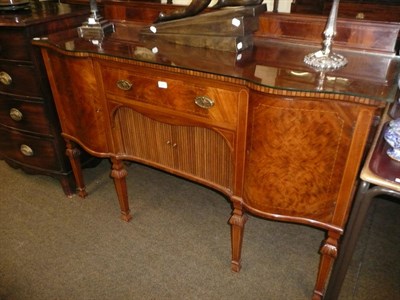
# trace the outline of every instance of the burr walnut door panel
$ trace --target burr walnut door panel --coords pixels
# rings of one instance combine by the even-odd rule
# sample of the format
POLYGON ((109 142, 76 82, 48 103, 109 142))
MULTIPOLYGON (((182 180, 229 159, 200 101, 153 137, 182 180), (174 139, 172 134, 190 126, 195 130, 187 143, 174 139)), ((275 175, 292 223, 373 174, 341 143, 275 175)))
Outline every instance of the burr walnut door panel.
POLYGON ((367 137, 369 127, 375 112, 374 108, 365 105, 335 101, 318 101, 318 99, 309 99, 276 97, 267 97, 253 92, 250 103, 249 118, 244 184, 244 201, 247 208, 262 216, 316 225, 323 227, 327 224, 342 227, 347 213, 355 178, 367 137))

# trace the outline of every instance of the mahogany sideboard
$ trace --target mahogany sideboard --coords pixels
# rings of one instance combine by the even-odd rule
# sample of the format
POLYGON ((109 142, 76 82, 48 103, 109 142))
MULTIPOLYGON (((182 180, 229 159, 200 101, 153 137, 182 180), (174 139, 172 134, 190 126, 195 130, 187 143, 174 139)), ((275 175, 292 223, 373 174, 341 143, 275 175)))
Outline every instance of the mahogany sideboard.
POLYGON ((75 192, 75 185, 70 164, 65 155, 65 146, 47 77, 40 51, 31 45, 31 38, 78 26, 87 18, 88 13, 86 9, 65 4, 46 2, 33 1, 20 9, 0 12, 0 158, 5 160, 8 164, 16 168, 20 168, 29 173, 47 175, 58 178, 65 194, 69 196, 75 192))
MULTIPOLYGON (((104 7, 106 17, 114 22, 115 32, 99 40, 86 40, 78 37, 76 29, 46 36, 32 42, 41 48, 67 147, 67 152, 73 167, 80 196, 85 197, 86 193, 76 146, 80 146, 92 155, 112 159, 111 177, 113 178, 123 220, 129 221, 131 217, 127 195, 125 160, 132 160, 184 177, 222 192, 233 202, 233 213, 230 219, 232 239, 232 269, 238 272, 241 266, 241 247, 247 212, 269 219, 305 224, 325 230, 328 234, 322 244, 320 265, 313 295, 314 300, 323 297, 326 283, 350 209, 360 166, 369 140, 385 107, 397 98, 397 79, 400 63, 393 51, 395 41, 381 45, 370 39, 360 39, 360 35, 366 34, 371 38, 371 27, 357 26, 346 31, 352 23, 344 20, 339 27, 338 43, 354 49, 337 48, 349 61, 345 68, 332 72, 318 72, 305 65, 302 60, 306 54, 317 49, 314 32, 322 33, 326 19, 266 13, 260 17, 260 29, 254 36, 254 46, 240 53, 235 53, 183 46, 157 40, 145 41, 140 39, 139 30, 149 22, 163 6, 112 2, 104 7)), ((399 29, 398 24, 374 24, 374 32, 395 40, 399 29)))

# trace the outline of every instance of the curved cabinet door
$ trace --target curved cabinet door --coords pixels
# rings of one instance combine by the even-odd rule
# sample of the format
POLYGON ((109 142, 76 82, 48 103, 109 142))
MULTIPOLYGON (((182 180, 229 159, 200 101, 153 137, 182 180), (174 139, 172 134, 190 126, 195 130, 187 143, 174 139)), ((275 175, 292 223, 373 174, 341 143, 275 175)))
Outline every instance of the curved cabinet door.
POLYGON ((44 58, 49 76, 52 78, 51 83, 57 110, 61 123, 63 136, 73 140, 77 142, 92 154, 100 156, 108 156, 112 151, 108 141, 111 139, 108 130, 107 118, 105 102, 100 93, 96 80, 93 64, 91 59, 83 58, 78 58, 63 56, 55 52, 49 51, 44 54, 44 58))
POLYGON ((246 164, 245 168, 244 201, 247 208, 265 217, 316 225, 322 227, 326 225, 342 226, 347 212, 357 172, 375 109, 367 106, 337 101, 326 101, 315 99, 287 99, 275 96, 267 99, 261 94, 255 93, 251 95, 249 120, 246 164))

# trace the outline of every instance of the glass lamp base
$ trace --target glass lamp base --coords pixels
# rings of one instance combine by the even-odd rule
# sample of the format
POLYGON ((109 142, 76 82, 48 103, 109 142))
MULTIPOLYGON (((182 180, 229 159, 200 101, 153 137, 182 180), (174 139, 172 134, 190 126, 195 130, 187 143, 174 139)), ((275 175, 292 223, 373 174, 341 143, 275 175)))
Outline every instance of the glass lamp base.
POLYGON ((304 62, 314 68, 318 70, 335 70, 343 67, 348 63, 347 59, 343 56, 339 54, 331 53, 329 55, 325 54, 322 50, 312 53, 309 54, 304 57, 304 62))

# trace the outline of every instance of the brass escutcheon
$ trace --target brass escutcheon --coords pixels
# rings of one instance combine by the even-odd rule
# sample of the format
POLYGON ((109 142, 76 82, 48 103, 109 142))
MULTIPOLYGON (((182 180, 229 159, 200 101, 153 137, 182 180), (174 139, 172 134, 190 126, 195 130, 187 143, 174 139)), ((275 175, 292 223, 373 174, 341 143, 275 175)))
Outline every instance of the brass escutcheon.
POLYGON ((132 87, 132 83, 127 80, 121 79, 123 80, 118 80, 116 84, 119 89, 126 91, 130 90, 132 87))
POLYGON ((11 108, 9 114, 12 120, 13 119, 15 121, 21 121, 23 117, 23 115, 21 111, 15 108, 11 108))
POLYGON ((213 100, 206 96, 199 96, 195 98, 195 104, 200 107, 206 109, 208 109, 214 106, 214 100, 213 100))
POLYGON ((10 75, 7 73, 3 71, 1 71, 0 74, 0 82, 5 85, 10 85, 12 83, 12 79, 10 75))
POLYGON ((28 156, 29 156, 29 157, 34 155, 34 152, 32 148, 25 144, 23 144, 20 146, 20 150, 23 155, 28 156))

